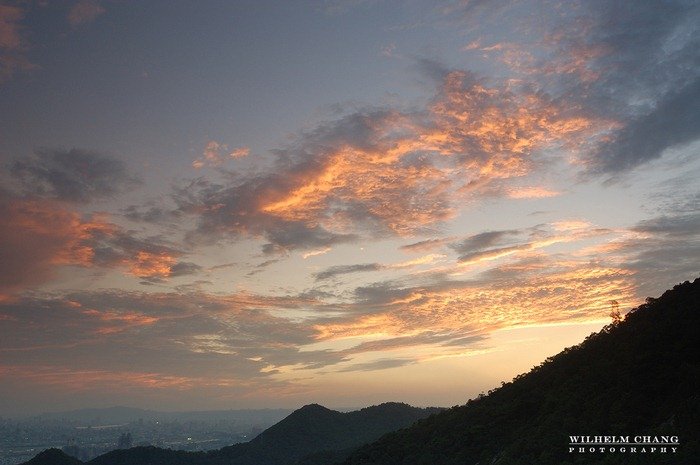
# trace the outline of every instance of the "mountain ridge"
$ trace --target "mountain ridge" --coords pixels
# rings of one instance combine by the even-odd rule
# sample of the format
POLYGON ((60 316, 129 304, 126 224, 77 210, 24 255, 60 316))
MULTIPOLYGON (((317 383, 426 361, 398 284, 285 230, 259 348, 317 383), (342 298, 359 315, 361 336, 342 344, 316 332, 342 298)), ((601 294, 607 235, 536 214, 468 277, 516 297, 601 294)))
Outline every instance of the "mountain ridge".
POLYGON ((504 465, 603 463, 608 464, 651 463, 697 463, 700 447, 697 433, 700 429, 700 353, 697 346, 697 332, 700 327, 700 277, 693 282, 679 284, 656 299, 650 298, 621 321, 609 325, 577 345, 566 349, 484 396, 421 421, 409 428, 388 434, 374 443, 363 446, 343 461, 343 465, 446 465, 481 464, 504 465), (680 444, 672 455, 636 455, 629 453, 580 453, 569 445, 571 435, 673 435, 679 438, 680 444))
POLYGON ((349 452, 363 444, 377 439, 385 433, 409 426, 416 421, 443 410, 439 408, 419 408, 400 403, 385 403, 351 412, 341 412, 329 409, 318 404, 309 404, 295 411, 248 442, 236 444, 218 450, 206 452, 190 452, 145 446, 110 451, 87 462, 82 462, 57 449, 43 452, 24 465, 56 465, 61 459, 68 465, 161 465, 292 465, 307 455, 342 450, 349 452))

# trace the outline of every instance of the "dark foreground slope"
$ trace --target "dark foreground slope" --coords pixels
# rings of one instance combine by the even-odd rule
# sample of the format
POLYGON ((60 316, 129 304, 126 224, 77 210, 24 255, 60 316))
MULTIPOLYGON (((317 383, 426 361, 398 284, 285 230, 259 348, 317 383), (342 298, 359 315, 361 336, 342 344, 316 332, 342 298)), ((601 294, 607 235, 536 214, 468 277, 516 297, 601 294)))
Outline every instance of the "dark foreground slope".
POLYGON ((362 447, 345 461, 345 465, 438 464, 541 464, 608 463, 612 464, 665 463, 700 464, 700 369, 699 360, 700 278, 693 283, 680 284, 657 299, 651 299, 627 316, 623 322, 607 327, 577 346, 567 349, 486 396, 419 422, 411 428, 390 434, 373 444, 362 447), (645 453, 569 453, 569 435, 678 435, 680 444, 676 454, 645 453))
MULTIPOLYGON (((327 451, 335 452, 343 450, 348 451, 375 440, 389 432, 409 426, 417 421, 441 410, 416 408, 405 404, 387 403, 348 413, 337 412, 315 404, 306 406, 296 411, 249 442, 226 447, 216 451, 194 453, 149 447, 139 447, 112 451, 87 462, 91 465, 282 465, 292 465, 307 455, 327 451)), ((41 459, 41 454, 24 465, 58 465, 57 460, 66 460, 67 465, 82 464, 57 450, 52 450, 48 461, 41 459)))

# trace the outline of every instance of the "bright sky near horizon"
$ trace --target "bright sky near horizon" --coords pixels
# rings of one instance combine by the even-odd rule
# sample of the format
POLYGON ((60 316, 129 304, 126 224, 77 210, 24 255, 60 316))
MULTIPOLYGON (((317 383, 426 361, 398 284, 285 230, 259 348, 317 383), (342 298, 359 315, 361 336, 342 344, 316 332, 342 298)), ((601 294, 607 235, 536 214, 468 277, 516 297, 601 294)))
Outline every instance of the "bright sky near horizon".
POLYGON ((625 312, 675 284, 700 275, 700 4, 696 1, 541 0, 393 1, 389 0, 133 2, 111 0, 15 1, 0 3, 0 415, 118 404, 166 410, 290 407, 316 402, 332 407, 354 407, 399 400, 416 405, 455 405, 516 375, 608 324, 612 300, 625 312))

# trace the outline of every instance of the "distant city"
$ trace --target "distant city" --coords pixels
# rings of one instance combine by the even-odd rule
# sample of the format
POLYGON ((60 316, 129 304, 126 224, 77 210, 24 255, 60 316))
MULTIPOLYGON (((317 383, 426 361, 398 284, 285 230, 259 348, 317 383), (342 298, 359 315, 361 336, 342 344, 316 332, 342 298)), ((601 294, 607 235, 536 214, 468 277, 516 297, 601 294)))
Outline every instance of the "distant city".
POLYGON ((292 411, 281 409, 206 411, 198 412, 161 412, 123 407, 103 409, 88 409, 56 413, 49 413, 23 418, 0 418, 0 465, 15 465, 28 460, 46 448, 58 448, 84 462, 114 449, 150 445, 178 450, 203 451, 221 448, 230 445, 248 441, 265 429, 287 416, 292 411))

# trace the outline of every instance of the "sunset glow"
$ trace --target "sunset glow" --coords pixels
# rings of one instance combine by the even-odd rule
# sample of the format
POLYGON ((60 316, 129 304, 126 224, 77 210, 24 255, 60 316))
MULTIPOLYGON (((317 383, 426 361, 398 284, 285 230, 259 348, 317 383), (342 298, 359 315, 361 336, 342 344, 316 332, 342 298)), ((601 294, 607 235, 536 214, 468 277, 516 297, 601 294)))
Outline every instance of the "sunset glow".
POLYGON ((387 401, 450 406, 462 402, 518 374, 609 323, 612 300, 623 313, 678 282, 700 274, 700 70, 697 65, 700 9, 694 2, 647 2, 628 8, 615 1, 534 2, 412 2, 142 2, 88 2, 13 2, 0 8, 0 247, 0 414, 120 404, 162 409, 295 408, 310 401, 346 408, 387 401))

